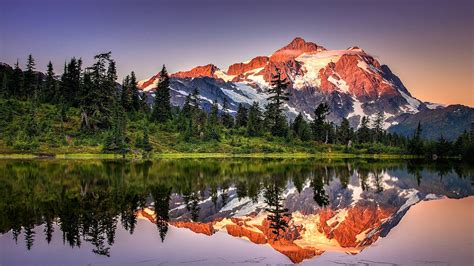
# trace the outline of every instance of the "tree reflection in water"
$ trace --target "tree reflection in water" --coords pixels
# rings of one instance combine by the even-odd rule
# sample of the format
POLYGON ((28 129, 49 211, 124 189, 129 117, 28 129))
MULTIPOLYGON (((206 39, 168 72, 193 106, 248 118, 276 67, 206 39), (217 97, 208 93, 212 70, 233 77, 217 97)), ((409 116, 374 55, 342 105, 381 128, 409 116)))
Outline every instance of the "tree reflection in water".
MULTIPOLYGON (((289 184, 293 185, 298 193, 302 193, 306 185, 311 187, 315 206, 329 208, 334 197, 326 192, 333 179, 341 183, 341 192, 348 190, 351 175, 358 177, 361 190, 365 193, 384 193, 384 173, 395 170, 406 172, 405 188, 409 188, 412 182, 416 188, 421 187, 425 181, 427 187, 434 179, 429 175, 437 177, 433 187, 434 193, 458 196, 452 192, 439 190, 439 182, 448 175, 456 175, 459 179, 473 176, 472 166, 448 162, 425 164, 419 162, 363 160, 343 161, 323 161, 312 159, 192 159, 143 161, 133 162, 121 161, 11 160, 0 160, 0 234, 10 231, 17 242, 21 233, 28 249, 34 248, 34 239, 43 233, 47 242, 51 243, 56 224, 62 233, 63 241, 72 247, 80 247, 83 241, 92 243, 94 253, 110 257, 110 248, 114 243, 117 226, 121 226, 132 235, 137 228, 137 211, 147 208, 154 209, 157 230, 163 242, 166 237, 169 222, 178 219, 207 222, 232 215, 233 204, 247 200, 256 204, 263 195, 271 229, 278 239, 287 229, 291 213, 286 205, 285 192, 289 184), (208 199, 212 208, 201 209, 208 199), (38 225, 44 225, 42 232, 34 227, 38 225), (225 207, 228 211, 220 213, 225 207)), ((456 192, 465 195, 471 193, 471 187, 456 187, 456 192)), ((461 182, 451 180, 451 185, 455 186, 461 182)))
POLYGON ((284 207, 283 199, 283 192, 285 187, 285 183, 280 181, 279 177, 272 177, 269 183, 265 185, 264 195, 265 203, 269 206, 265 209, 268 213, 267 218, 270 222, 270 228, 275 236, 275 240, 277 240, 281 237, 281 233, 286 231, 288 227, 288 218, 290 215, 287 208, 284 207))

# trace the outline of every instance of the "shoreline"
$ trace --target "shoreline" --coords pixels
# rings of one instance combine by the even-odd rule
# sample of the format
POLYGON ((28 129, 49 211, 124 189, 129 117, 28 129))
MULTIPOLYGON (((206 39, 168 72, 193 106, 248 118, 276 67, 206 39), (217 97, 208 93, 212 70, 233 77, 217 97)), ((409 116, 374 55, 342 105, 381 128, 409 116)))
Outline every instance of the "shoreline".
POLYGON ((137 160, 171 159, 192 158, 305 158, 328 159, 350 159, 354 158, 365 159, 414 159, 421 158, 413 155, 391 154, 361 154, 339 153, 258 153, 245 153, 241 154, 235 153, 157 153, 153 154, 148 157, 138 156, 127 154, 124 159, 121 154, 89 153, 52 154, 38 153, 39 154, 31 153, 13 153, 11 154, 0 154, 0 159, 41 159, 45 160, 52 159, 92 159, 137 160))

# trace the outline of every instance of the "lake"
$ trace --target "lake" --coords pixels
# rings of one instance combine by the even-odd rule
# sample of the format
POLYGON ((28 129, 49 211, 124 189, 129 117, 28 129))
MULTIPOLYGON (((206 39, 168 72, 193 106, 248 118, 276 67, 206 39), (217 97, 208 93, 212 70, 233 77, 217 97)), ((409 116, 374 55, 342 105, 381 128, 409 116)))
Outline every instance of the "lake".
POLYGON ((473 262, 473 179, 474 167, 458 161, 439 161, 427 163, 415 160, 387 160, 365 159, 340 160, 255 158, 209 158, 205 159, 163 159, 150 161, 94 160, 0 160, 0 265, 216 265, 229 264, 244 265, 301 263, 310 265, 351 263, 357 265, 414 264, 427 265, 467 265, 473 262), (375 260, 376 254, 384 254, 384 260, 375 260))

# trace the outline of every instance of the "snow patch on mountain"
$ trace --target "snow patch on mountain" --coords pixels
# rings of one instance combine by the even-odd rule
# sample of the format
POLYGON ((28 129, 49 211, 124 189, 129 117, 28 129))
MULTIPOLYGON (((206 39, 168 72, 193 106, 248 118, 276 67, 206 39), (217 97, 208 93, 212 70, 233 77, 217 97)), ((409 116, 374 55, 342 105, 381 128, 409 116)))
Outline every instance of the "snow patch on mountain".
POLYGON ((220 70, 218 70, 214 72, 214 74, 216 77, 221 79, 225 81, 225 82, 229 82, 230 81, 237 76, 233 75, 229 75, 226 73, 220 70))
POLYGON ((398 213, 402 212, 403 211, 411 206, 415 204, 421 200, 418 195, 418 191, 414 189, 411 189, 407 191, 404 193, 407 200, 406 201, 399 209, 397 212, 398 213))
POLYGON ((361 120, 364 115, 365 117, 365 115, 364 111, 362 107, 362 103, 357 99, 354 96, 352 101, 353 107, 353 111, 350 113, 349 113, 347 117, 350 118, 355 116, 359 116, 359 120, 361 120))
POLYGON ((337 74, 338 79, 333 76, 335 75, 331 75, 328 79, 328 81, 335 85, 339 90, 345 93, 349 93, 349 87, 345 81, 337 74))
POLYGON ((424 102, 427 108, 433 110, 440 108, 444 108, 446 106, 442 104, 428 102, 424 102))
POLYGON ((237 102, 240 102, 237 100, 233 99, 230 95, 233 95, 237 99, 242 99, 241 103, 242 102, 246 103, 251 104, 255 102, 259 103, 260 107, 263 107, 267 102, 268 94, 267 94, 263 91, 254 88, 247 84, 242 82, 237 82, 239 83, 234 83, 237 90, 241 92, 241 95, 239 92, 239 95, 233 94, 228 90, 224 91, 225 94, 229 93, 228 97, 229 96, 232 99, 237 102))
POLYGON ((370 64, 369 64, 363 60, 359 60, 357 64, 357 66, 366 72, 370 74, 377 73, 381 73, 381 70, 370 64))
POLYGON ((296 115, 300 114, 299 113, 296 108, 292 107, 285 103, 285 104, 282 106, 290 112, 296 115))
POLYGON ((265 68, 263 67, 259 68, 257 68, 244 73, 244 76, 247 76, 247 79, 252 81, 256 83, 260 87, 270 87, 270 83, 269 85, 264 79, 263 74, 257 74, 265 68))
POLYGON ((305 53, 294 59, 302 64, 302 70, 305 75, 298 75, 294 78, 293 82, 295 88, 300 88, 305 87, 309 85, 318 87, 321 85, 321 81, 319 75, 320 70, 326 67, 330 63, 336 63, 343 55, 347 55, 360 54, 364 51, 355 49, 353 50, 327 50, 321 51, 314 53, 305 53))
MULTIPOLYGON (((144 91, 147 92, 157 87, 158 81, 159 83, 159 79, 155 79, 152 83, 147 86, 141 89, 144 91)), ((138 86, 141 87, 142 87, 143 84, 148 81, 148 79, 146 80, 142 80, 137 83, 138 86)))

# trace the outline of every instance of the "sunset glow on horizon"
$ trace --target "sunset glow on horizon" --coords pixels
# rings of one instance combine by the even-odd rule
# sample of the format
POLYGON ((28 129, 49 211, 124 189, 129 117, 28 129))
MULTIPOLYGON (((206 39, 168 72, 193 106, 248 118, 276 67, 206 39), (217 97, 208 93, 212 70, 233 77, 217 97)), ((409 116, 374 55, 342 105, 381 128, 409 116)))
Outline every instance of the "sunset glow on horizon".
POLYGON ((469 0, 441 1, 377 1, 373 0, 351 1, 346 0, 326 1, 294 1, 290 3, 283 1, 222 1, 208 0, 202 1, 180 0, 176 1, 78 0, 67 1, 51 0, 3 0, 0 12, 0 61, 12 65, 18 60, 24 69, 28 53, 36 59, 37 70, 44 71, 49 60, 53 62, 56 74, 61 74, 64 62, 73 56, 82 58, 85 65, 90 65, 95 54, 110 50, 117 63, 120 80, 133 70, 139 79, 146 79, 158 72, 164 63, 171 73, 211 63, 226 71, 230 64, 245 61, 259 55, 268 55, 287 44, 296 36, 330 49, 345 49, 351 46, 358 46, 384 64, 388 65, 415 97, 423 101, 445 104, 459 104, 474 106, 473 2, 469 0))

